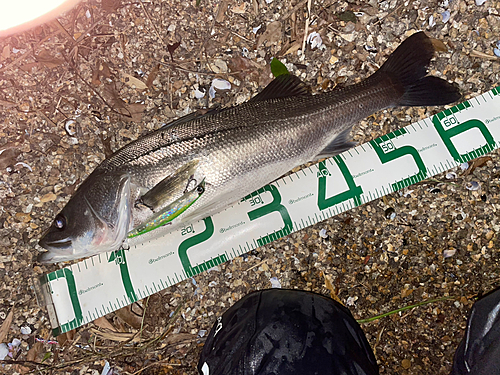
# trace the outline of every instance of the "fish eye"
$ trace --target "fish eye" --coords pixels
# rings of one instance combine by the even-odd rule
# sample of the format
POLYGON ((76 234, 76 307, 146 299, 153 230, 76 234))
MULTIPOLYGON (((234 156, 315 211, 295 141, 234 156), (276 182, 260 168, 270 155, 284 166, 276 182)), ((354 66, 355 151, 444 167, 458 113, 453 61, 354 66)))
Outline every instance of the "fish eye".
POLYGON ((54 225, 57 229, 62 230, 64 230, 66 226, 66 218, 62 215, 60 214, 56 216, 56 217, 54 220, 54 225))

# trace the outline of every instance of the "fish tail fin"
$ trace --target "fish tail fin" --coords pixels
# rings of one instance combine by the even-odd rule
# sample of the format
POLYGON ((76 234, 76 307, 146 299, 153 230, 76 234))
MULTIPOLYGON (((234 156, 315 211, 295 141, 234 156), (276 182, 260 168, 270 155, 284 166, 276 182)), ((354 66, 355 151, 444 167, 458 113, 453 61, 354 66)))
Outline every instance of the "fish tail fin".
POLYGON ((433 76, 427 76, 427 68, 434 54, 435 50, 432 40, 423 32, 418 32, 408 38, 392 53, 384 64, 373 76, 384 76, 389 77, 391 81, 398 89, 403 94, 395 101, 394 106, 425 106, 444 105, 458 101, 462 96, 455 85, 451 84, 444 80, 433 76))

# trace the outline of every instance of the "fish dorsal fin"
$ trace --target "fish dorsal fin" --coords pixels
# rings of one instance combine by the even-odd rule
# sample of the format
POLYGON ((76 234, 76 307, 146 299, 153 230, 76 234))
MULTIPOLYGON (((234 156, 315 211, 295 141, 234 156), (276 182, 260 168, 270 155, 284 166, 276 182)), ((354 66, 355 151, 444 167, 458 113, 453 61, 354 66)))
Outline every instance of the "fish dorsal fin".
POLYGON ((287 97, 309 95, 306 85, 296 76, 290 74, 286 74, 277 77, 272 81, 258 94, 249 101, 251 102, 262 101, 270 99, 282 98, 287 97))
POLYGON ((352 147, 356 146, 356 143, 348 141, 348 139, 350 136, 351 126, 338 135, 333 141, 329 144, 317 155, 315 159, 327 158, 341 153, 352 148, 352 147))
POLYGON ((181 124, 185 123, 198 119, 218 113, 222 111, 223 110, 217 107, 216 108, 208 109, 201 109, 197 110, 179 118, 168 123, 162 126, 160 129, 164 129, 169 128, 173 126, 177 126, 181 124))

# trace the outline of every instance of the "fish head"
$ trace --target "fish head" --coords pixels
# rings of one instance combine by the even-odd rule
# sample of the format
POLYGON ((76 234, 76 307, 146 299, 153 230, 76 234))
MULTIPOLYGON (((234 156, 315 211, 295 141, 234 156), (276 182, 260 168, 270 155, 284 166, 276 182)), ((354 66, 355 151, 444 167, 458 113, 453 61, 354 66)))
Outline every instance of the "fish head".
POLYGON ((129 229, 131 218, 130 185, 130 176, 115 177, 111 176, 102 177, 96 181, 86 180, 62 210, 55 218, 50 226, 39 241, 39 245, 49 251, 39 254, 38 261, 42 263, 52 263, 82 258, 106 251, 118 250, 125 238, 129 229))

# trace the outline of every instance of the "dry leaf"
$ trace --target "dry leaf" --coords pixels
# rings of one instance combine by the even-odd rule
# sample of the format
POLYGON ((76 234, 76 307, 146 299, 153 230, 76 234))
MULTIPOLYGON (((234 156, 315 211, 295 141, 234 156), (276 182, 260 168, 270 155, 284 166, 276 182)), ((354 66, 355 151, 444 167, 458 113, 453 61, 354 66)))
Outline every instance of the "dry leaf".
POLYGON ((230 0, 222 0, 219 4, 217 11, 216 20, 217 23, 221 23, 224 19, 225 17, 225 13, 230 3, 230 0))
POLYGON ((487 163, 489 161, 493 159, 489 156, 484 156, 473 160, 470 164, 469 162, 469 167, 463 174, 463 176, 466 176, 472 173, 477 168, 481 167, 487 163))
POLYGON ((413 293, 413 289, 403 289, 401 292, 401 298, 404 298, 412 294, 413 293))
POLYGON ((105 318, 107 317, 99 317, 93 321, 94 324, 100 328, 105 329, 107 329, 111 331, 116 331, 116 328, 105 318))
POLYGON ((121 4, 121 0, 102 0, 101 5, 102 9, 106 12, 110 13, 114 13, 119 8, 121 4))
POLYGON ((11 49, 10 44, 6 44, 8 45, 5 45, 2 51, 1 58, 1 60, 4 60, 9 58, 11 54, 11 49))
POLYGON ((43 348, 43 344, 40 342, 35 342, 35 343, 30 349, 27 354, 27 358, 25 358, 29 361, 36 361, 38 354, 40 354, 43 348))
POLYGON ((116 311, 115 312, 116 315, 122 320, 130 326, 136 329, 140 329, 142 321, 141 317, 133 313, 130 306, 126 306, 116 311))
POLYGON ((94 328, 90 328, 89 331, 99 337, 104 339, 121 342, 128 341, 135 342, 139 342, 141 339, 139 332, 117 332, 113 330, 105 329, 98 330, 94 328))
POLYGON ((15 364, 13 367, 14 370, 18 373, 23 374, 27 374, 31 372, 29 367, 20 365, 21 364, 15 364))
POLYGON ((0 100, 0 105, 6 108, 10 108, 15 107, 18 105, 15 103, 3 100, 0 100))
POLYGON ((97 86, 101 85, 101 82, 99 78, 99 70, 97 69, 92 69, 92 77, 91 82, 94 86, 99 87, 97 86))
POLYGON ((106 62, 102 62, 99 69, 100 71, 100 75, 106 78, 110 78, 111 76, 111 72, 109 67, 107 63, 106 62))
POLYGON ((297 41, 291 45, 286 51, 284 54, 285 55, 294 53, 298 51, 301 47, 302 42, 298 41, 297 41))
POLYGON ((326 91, 331 81, 329 80, 331 79, 326 78, 328 79, 326 79, 323 81, 321 87, 322 85, 322 90, 325 91, 326 91))
POLYGON ((448 48, 445 44, 444 42, 439 39, 437 39, 431 38, 431 41, 435 50, 435 51, 442 52, 448 52, 448 48))
POLYGON ((480 51, 472 50, 469 55, 472 57, 476 57, 483 58, 491 60, 498 60, 498 57, 481 52, 480 51))
POLYGON ((21 151, 16 148, 8 148, 3 151, 0 155, 0 169, 3 170, 8 167, 13 165, 17 162, 17 158, 21 153, 21 151))
POLYGON ((152 70, 148 76, 147 80, 146 81, 146 86, 149 88, 151 88, 153 84, 153 83, 157 76, 159 72, 160 66, 160 64, 157 64, 152 70))
POLYGON ((177 42, 171 45, 167 45, 167 49, 170 54, 172 62, 174 61, 173 54, 176 49, 180 46, 180 42, 177 42))
POLYGON ((492 160, 493 159, 489 156, 482 156, 484 157, 480 157, 472 161, 476 168, 478 168, 484 166, 487 162, 492 160))
POLYGON ((131 104, 127 104, 123 110, 122 109, 123 114, 126 114, 130 116, 128 120, 135 122, 141 122, 143 113, 146 108, 146 104, 137 103, 133 103, 131 104))
POLYGON ((57 336, 57 340, 60 346, 62 347, 68 343, 70 343, 74 340, 76 331, 74 328, 73 330, 63 333, 57 336))
POLYGON ((246 79, 250 81, 256 81, 260 87, 264 87, 271 81, 270 74, 271 73, 269 63, 263 66, 249 59, 239 56, 237 56, 228 61, 228 65, 233 73, 239 80, 243 81, 246 79))
POLYGON ((114 82, 112 82, 105 85, 103 93, 105 96, 109 101, 114 110, 121 113, 120 109, 124 109, 126 104, 120 97, 116 89, 114 82))
POLYGON ((146 109, 146 105, 141 103, 136 103, 128 104, 123 101, 119 96, 116 90, 114 83, 105 84, 103 93, 105 97, 109 100, 109 104, 112 106, 115 111, 125 116, 125 120, 136 122, 140 122, 142 119, 142 115, 145 109, 146 109))
POLYGON ((330 278, 331 277, 325 274, 327 273, 322 272, 325 282, 325 286, 330 292, 330 297, 334 300, 338 302, 343 305, 341 300, 340 299, 330 278))
POLYGON ((197 337, 196 335, 185 333, 180 333, 176 334, 169 334, 163 341, 164 345, 169 345, 181 343, 186 341, 190 341, 196 339, 197 337))
POLYGON ((267 45, 271 45, 276 43, 280 40, 282 39, 282 25, 280 21, 275 21, 268 24, 265 31, 259 37, 257 43, 257 47, 259 47, 266 41, 267 41, 267 45))
POLYGON ((21 69, 27 72, 29 72, 31 73, 33 68, 36 67, 37 67, 41 64, 38 62, 31 62, 33 63, 29 63, 21 65, 20 68, 21 69))
POLYGON ((48 68, 54 68, 64 63, 64 60, 56 58, 50 54, 51 53, 47 50, 42 50, 36 57, 37 61, 41 63, 47 67, 48 68))
POLYGON ((107 137, 105 137, 101 132, 99 135, 103 145, 103 148, 105 155, 106 158, 110 157, 113 153, 113 151, 111 145, 111 136, 107 137))
POLYGON ((0 328, 0 343, 5 342, 13 319, 14 308, 13 306, 11 310, 2 324, 0 328))
POLYGON ((134 77, 133 76, 128 74, 124 74, 125 78, 125 83, 129 86, 138 90, 143 90, 147 89, 147 85, 139 79, 134 77))
POLYGON ((246 12, 246 8, 247 4, 248 3, 244 2, 242 4, 238 6, 236 5, 231 8, 231 12, 238 14, 244 14, 246 12))

